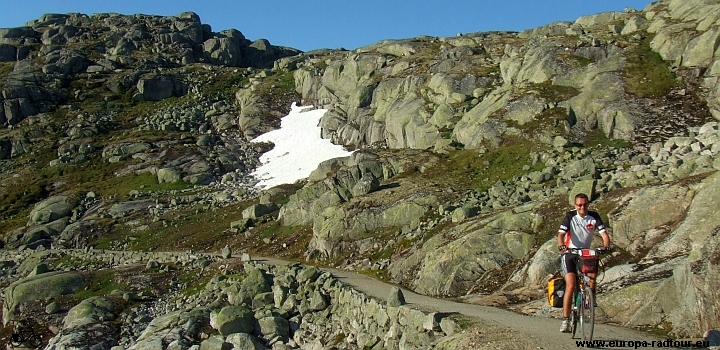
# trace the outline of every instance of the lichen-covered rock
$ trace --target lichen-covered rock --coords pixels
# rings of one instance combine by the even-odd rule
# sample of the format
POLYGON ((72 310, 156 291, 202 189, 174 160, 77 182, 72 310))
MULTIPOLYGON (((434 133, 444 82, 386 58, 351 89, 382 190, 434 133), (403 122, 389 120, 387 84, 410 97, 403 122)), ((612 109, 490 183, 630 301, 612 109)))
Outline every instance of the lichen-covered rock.
POLYGON ((243 210, 242 214, 244 219, 250 219, 254 220, 263 216, 274 212, 280 209, 275 203, 270 203, 264 204, 260 204, 254 204, 247 208, 243 210))
POLYGON ((79 290, 85 282, 84 276, 76 272, 67 272, 57 271, 33 276, 14 282, 4 289, 4 293, 5 297, 3 303, 3 323, 6 324, 13 319, 18 307, 27 301, 44 299, 62 295, 72 294, 79 290))
POLYGON ((224 290, 226 291, 228 300, 232 305, 251 304, 256 295, 264 293, 271 292, 271 287, 262 271, 257 267, 250 265, 246 265, 245 272, 245 277, 240 281, 230 281, 225 285, 227 286, 224 290))
POLYGON ((172 77, 161 75, 159 76, 149 77, 140 79, 137 84, 137 88, 142 99, 146 101, 157 101, 165 99, 172 96, 177 96, 179 97, 187 94, 188 88, 186 83, 177 80, 172 77))
POLYGON ((75 206, 67 196, 53 196, 41 202, 38 202, 30 213, 30 218, 27 225, 45 224, 71 215, 71 211, 75 206))
POLYGON ((230 66, 239 66, 242 61, 241 46, 240 42, 241 38, 232 36, 215 38, 206 40, 203 44, 203 51, 208 61, 214 64, 230 66))
POLYGON ((128 350, 145 350, 156 349, 164 343, 166 344, 176 340, 187 339, 199 339, 200 330, 209 324, 210 310, 203 307, 198 307, 190 310, 181 310, 169 312, 152 319, 132 345, 128 350))
POLYGON ((245 333, 234 333, 227 336, 225 340, 227 344, 231 344, 234 349, 263 350, 268 349, 255 337, 249 334, 245 333))
POLYGON ((268 339, 278 336, 285 338, 288 338, 290 334, 289 324, 287 320, 281 317, 265 317, 258 320, 258 323, 260 328, 259 332, 268 339))
POLYGON ((647 187, 627 194, 623 199, 624 205, 617 211, 608 214, 609 224, 612 229, 612 244, 634 253, 654 246, 667 236, 671 225, 685 215, 694 192, 685 186, 679 185, 663 185, 655 187, 647 187))
POLYGON ((535 243, 534 233, 538 226, 538 215, 530 213, 515 214, 506 212, 488 219, 468 221, 453 228, 447 236, 457 238, 443 245, 435 239, 429 240, 415 253, 421 260, 418 266, 404 266, 397 264, 390 271, 394 279, 406 273, 413 275, 413 287, 417 292, 428 295, 452 295, 469 288, 485 273, 500 269, 514 259, 519 259, 525 256, 535 243))
POLYGON ((223 336, 227 336, 233 333, 252 333, 254 330, 254 318, 252 310, 249 309, 243 306, 228 306, 221 309, 218 313, 215 322, 218 330, 223 336))
POLYGON ((159 184, 166 183, 172 183, 180 181, 182 177, 182 172, 176 168, 172 167, 170 168, 162 168, 157 170, 157 178, 159 184))

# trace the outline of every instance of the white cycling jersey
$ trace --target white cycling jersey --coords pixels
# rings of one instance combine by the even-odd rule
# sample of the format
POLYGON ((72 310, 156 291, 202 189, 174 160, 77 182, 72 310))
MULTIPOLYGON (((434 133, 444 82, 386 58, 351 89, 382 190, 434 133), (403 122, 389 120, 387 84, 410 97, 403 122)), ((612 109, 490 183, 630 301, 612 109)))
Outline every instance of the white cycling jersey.
POLYGON ((570 248, 589 249, 591 246, 593 235, 596 232, 601 233, 606 231, 605 226, 599 214, 593 211, 588 211, 588 213, 585 217, 581 217, 575 209, 571 211, 567 212, 559 228, 559 232, 565 234, 564 243, 563 244, 570 248))

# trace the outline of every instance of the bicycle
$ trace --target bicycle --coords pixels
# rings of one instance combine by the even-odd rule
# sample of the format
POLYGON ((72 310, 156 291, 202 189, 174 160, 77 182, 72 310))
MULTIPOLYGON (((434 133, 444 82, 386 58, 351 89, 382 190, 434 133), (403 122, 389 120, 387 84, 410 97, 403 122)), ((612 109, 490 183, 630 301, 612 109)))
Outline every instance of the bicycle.
POLYGON ((27 346, 31 348, 37 348, 41 345, 43 340, 41 335, 35 332, 33 325, 27 322, 17 321, 11 321, 13 332, 11 336, 10 345, 14 347, 20 347, 27 346))
POLYGON ((581 339, 584 341, 591 341, 593 336, 594 328, 594 309, 595 305, 594 294, 589 286, 590 278, 587 273, 596 273, 600 255, 607 252, 602 249, 587 249, 567 248, 568 252, 579 255, 576 274, 576 287, 571 299, 573 300, 570 317, 570 326, 573 338, 575 338, 579 322, 581 333, 581 339))

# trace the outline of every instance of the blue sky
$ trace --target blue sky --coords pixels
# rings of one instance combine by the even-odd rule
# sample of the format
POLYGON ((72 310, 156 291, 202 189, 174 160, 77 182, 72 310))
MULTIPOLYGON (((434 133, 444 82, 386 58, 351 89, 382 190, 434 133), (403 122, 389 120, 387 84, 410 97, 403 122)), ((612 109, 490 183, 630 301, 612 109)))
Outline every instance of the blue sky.
POLYGON ((459 32, 464 33, 497 30, 510 30, 517 31, 533 28, 556 21, 571 21, 580 16, 608 11, 623 11, 627 6, 641 10, 652 1, 646 0, 437 0, 394 1, 386 0, 345 1, 341 0, 307 0, 303 1, 279 0, 252 1, 234 0, 122 0, 34 0, 26 2, 14 0, 0 0, 0 28, 20 26, 47 13, 64 13, 75 12, 87 14, 110 12, 129 14, 175 15, 187 11, 197 12, 203 23, 209 24, 215 32, 232 28, 238 29, 250 40, 265 38, 275 45, 289 46, 305 51, 322 48, 340 48, 353 49, 387 39, 411 38, 422 35, 439 36, 452 36, 459 32))

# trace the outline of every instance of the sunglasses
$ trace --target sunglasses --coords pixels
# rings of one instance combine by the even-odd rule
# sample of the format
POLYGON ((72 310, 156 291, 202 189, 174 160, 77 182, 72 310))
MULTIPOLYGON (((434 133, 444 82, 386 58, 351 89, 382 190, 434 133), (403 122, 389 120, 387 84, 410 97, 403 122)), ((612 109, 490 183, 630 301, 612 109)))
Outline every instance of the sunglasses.
POLYGON ((584 203, 580 204, 575 204, 575 206, 580 207, 588 207, 589 203, 584 203))

